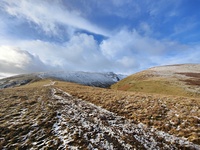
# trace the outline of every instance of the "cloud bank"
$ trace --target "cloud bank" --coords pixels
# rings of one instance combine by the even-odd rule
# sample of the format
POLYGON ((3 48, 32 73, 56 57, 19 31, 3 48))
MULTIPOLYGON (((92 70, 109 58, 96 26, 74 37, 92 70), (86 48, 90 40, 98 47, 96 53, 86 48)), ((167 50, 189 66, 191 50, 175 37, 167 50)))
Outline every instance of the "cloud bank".
POLYGON ((0 46, 0 70, 5 73, 11 73, 16 74, 20 72, 23 73, 29 73, 33 72, 38 71, 48 70, 49 66, 45 65, 40 59, 37 55, 33 55, 26 51, 16 48, 8 46, 0 46))

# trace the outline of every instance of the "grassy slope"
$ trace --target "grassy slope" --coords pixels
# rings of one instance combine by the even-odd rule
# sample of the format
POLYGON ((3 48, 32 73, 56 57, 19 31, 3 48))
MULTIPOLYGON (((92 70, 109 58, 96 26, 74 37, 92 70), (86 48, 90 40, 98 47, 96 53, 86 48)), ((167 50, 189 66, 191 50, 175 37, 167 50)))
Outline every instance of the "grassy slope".
POLYGON ((182 82, 176 78, 174 77, 164 77, 153 75, 151 71, 146 70, 146 71, 141 72, 131 75, 115 84, 110 87, 113 89, 115 89, 127 91, 133 91, 137 92, 152 93, 162 94, 173 95, 185 96, 194 97, 199 97, 199 94, 186 90, 185 85, 184 87, 184 82, 182 82))

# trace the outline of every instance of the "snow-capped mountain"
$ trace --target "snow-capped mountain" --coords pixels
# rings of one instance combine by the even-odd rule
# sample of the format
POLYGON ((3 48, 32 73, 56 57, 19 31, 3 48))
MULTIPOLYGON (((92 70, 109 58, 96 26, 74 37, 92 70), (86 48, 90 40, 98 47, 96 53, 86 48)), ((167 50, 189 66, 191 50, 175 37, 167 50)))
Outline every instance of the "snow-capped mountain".
POLYGON ((17 86, 24 85, 30 82, 33 82, 39 80, 48 78, 52 78, 64 81, 77 83, 80 84, 92 86, 101 87, 108 87, 113 84, 126 77, 127 76, 123 75, 116 74, 112 72, 101 73, 95 72, 91 72, 71 71, 60 71, 58 72, 45 72, 29 74, 15 76, 3 79, 0 80, 0 88, 4 88, 17 86))

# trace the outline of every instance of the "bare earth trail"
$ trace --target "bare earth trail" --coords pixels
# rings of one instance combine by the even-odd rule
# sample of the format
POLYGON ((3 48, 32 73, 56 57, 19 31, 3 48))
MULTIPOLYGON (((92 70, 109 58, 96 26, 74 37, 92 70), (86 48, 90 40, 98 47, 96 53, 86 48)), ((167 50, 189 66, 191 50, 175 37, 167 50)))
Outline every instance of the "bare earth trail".
POLYGON ((157 131, 151 127, 151 129, 142 124, 136 124, 132 121, 108 111, 88 102, 72 96, 58 88, 53 87, 54 83, 53 82, 40 88, 31 88, 27 89, 19 88, 14 92, 11 90, 0 91, 1 97, 1 105, 0 120, 0 149, 12 149, 16 148, 23 149, 89 149, 104 149, 108 150, 117 149, 121 150, 126 149, 170 149, 168 150, 177 149, 200 149, 200 146, 189 142, 187 140, 170 135, 161 131, 157 131))

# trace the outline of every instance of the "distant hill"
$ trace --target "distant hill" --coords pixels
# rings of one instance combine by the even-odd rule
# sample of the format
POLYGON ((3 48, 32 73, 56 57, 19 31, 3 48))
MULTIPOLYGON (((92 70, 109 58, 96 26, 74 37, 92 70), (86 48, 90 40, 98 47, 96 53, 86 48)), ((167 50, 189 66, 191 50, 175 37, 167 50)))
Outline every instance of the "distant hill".
POLYGON ((200 64, 181 64, 177 65, 171 65, 155 67, 145 70, 129 76, 126 78, 111 86, 112 89, 116 89, 128 91, 145 92, 149 93, 168 94, 173 95, 186 96, 199 97, 200 95, 200 64))
POLYGON ((113 73, 113 72, 100 73, 94 72, 86 72, 76 71, 72 72, 68 71, 61 71, 57 72, 46 72, 29 74, 19 75, 7 78, 1 79, 0 82, 0 89, 11 87, 14 87, 23 85, 44 79, 50 78, 70 82, 86 85, 98 87, 109 87, 113 84, 124 78, 125 76, 113 73))

